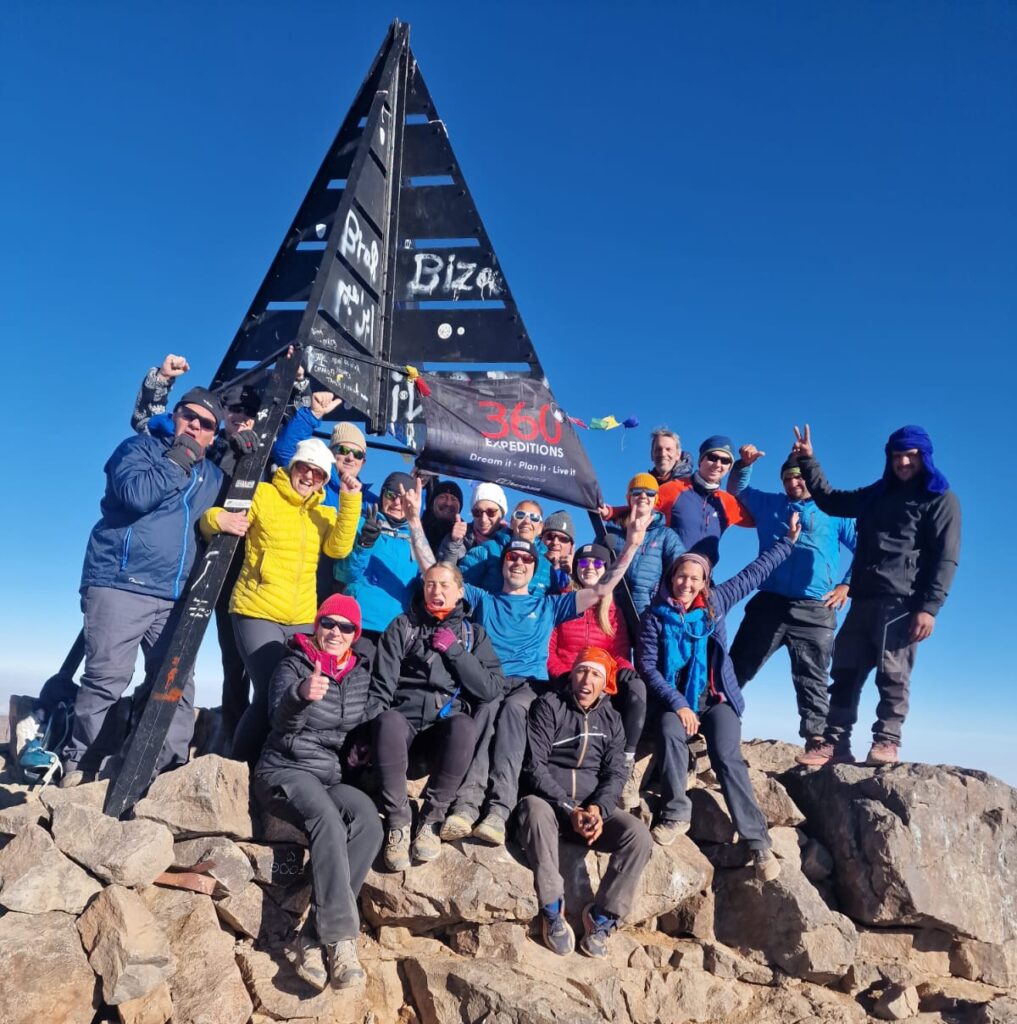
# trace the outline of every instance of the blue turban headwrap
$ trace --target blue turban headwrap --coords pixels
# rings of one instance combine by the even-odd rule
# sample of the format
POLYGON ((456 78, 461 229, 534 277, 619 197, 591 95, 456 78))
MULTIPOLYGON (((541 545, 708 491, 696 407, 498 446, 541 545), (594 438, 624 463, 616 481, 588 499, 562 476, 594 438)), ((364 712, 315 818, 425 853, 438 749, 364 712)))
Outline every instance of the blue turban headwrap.
POLYGON ((935 466, 933 459, 933 446, 929 434, 918 425, 906 425, 891 434, 885 446, 886 462, 880 490, 882 490, 895 479, 893 472, 891 458, 891 453, 916 449, 921 453, 926 477, 925 486, 932 494, 942 494, 949 490, 950 485, 947 479, 935 466))

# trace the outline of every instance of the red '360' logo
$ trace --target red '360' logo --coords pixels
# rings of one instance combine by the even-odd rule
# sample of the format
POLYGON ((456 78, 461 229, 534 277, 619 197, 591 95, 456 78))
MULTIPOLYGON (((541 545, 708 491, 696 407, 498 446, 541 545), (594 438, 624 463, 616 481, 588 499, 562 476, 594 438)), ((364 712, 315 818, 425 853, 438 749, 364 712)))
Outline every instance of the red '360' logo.
POLYGON ((561 421, 554 416, 548 403, 541 406, 536 417, 525 412, 526 402, 520 401, 515 405, 510 416, 504 404, 489 400, 478 402, 478 408, 493 410, 486 415, 486 419, 497 426, 498 430, 482 431, 482 436, 491 440, 498 440, 506 438, 510 432, 521 441, 534 441, 541 435, 547 444, 557 444, 561 440, 562 428, 561 421))

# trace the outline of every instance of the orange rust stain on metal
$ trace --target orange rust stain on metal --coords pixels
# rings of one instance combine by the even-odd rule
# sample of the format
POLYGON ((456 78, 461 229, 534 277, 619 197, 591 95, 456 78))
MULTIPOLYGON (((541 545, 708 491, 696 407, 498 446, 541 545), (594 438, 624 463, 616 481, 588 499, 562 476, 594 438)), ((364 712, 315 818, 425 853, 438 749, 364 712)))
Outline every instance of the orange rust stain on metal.
POLYGON ((172 684, 175 680, 178 669, 179 661, 179 656, 175 656, 172 660, 170 669, 167 675, 167 683, 172 684))
POLYGON ((177 702, 182 698, 183 692, 182 688, 174 687, 163 693, 153 691, 151 695, 153 699, 161 701, 173 702, 177 702))

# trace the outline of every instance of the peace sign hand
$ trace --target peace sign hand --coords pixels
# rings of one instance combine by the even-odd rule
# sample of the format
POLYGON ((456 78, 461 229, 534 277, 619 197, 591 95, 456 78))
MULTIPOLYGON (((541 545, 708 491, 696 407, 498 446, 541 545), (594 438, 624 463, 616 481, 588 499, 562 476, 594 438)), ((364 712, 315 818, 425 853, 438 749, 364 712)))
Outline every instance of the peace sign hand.
POLYGON ((315 661, 311 675, 300 684, 298 692, 303 699, 310 701, 317 701, 322 699, 327 691, 329 679, 322 672, 319 664, 315 661))
POLYGON ((804 434, 800 432, 797 425, 794 426, 795 442, 792 448, 792 456, 798 458, 812 458, 814 454, 809 424, 807 422, 804 427, 804 434))

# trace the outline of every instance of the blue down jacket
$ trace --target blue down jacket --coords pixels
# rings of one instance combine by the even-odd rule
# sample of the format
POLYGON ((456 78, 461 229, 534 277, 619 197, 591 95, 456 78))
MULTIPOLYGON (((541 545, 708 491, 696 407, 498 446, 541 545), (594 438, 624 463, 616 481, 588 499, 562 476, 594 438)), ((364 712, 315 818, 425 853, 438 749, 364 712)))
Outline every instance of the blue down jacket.
POLYGON ((102 517, 93 528, 88 541, 81 578, 81 590, 91 586, 126 590, 174 601, 181 596, 197 552, 197 524, 202 514, 216 503, 223 480, 223 472, 206 458, 198 462, 189 473, 166 457, 173 438, 134 435, 121 443, 105 464, 106 490, 100 504, 102 517))
MULTIPOLYGON (((760 586, 775 569, 790 556, 793 545, 785 539, 779 541, 732 578, 716 586, 711 585, 708 605, 712 613, 714 629, 707 643, 708 672, 714 686, 740 717, 746 706, 728 654, 726 635, 726 614, 736 604, 760 586)), ((673 681, 663 677, 664 647, 661 635, 664 627, 655 610, 668 599, 667 583, 663 582, 656 602, 642 615, 637 647, 636 666, 654 698, 670 710, 675 711, 689 706, 673 681)))

